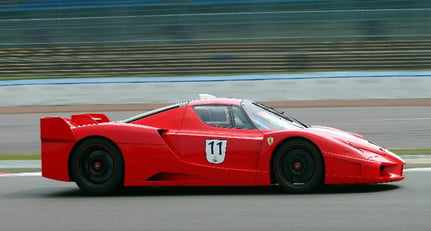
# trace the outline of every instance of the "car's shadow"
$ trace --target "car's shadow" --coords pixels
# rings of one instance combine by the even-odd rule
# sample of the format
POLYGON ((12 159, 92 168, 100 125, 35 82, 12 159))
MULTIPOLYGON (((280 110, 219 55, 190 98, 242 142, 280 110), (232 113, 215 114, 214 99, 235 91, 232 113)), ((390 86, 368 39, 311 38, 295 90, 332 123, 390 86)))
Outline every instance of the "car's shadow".
MULTIPOLYGON (((130 187, 124 188, 118 193, 110 197, 149 196, 153 197, 158 196, 197 196, 220 195, 287 195, 285 196, 294 195, 308 195, 331 194, 349 194, 368 193, 383 192, 397 189, 401 186, 390 184, 373 184, 369 185, 347 185, 325 186, 311 193, 299 194, 293 194, 287 193, 275 186, 243 187, 130 187)), ((78 189, 74 189, 72 190, 54 192, 45 196, 52 197, 86 197, 88 196, 78 189)))

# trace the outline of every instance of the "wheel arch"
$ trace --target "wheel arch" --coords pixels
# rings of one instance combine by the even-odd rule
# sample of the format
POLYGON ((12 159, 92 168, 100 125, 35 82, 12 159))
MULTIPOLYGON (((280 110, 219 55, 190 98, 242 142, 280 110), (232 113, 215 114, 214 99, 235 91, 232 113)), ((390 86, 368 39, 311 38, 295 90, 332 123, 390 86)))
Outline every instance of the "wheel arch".
POLYGON ((271 154, 270 163, 269 170, 270 168, 270 180, 271 184, 277 183, 274 177, 273 168, 273 159, 275 155, 278 151, 285 143, 295 140, 301 140, 307 142, 316 148, 317 151, 318 149, 318 153, 321 157, 323 162, 323 183, 324 181, 326 172, 325 161, 321 150, 316 143, 309 139, 305 137, 299 136, 293 136, 285 139, 278 143, 271 154))
MULTIPOLYGON (((81 144, 89 140, 96 139, 101 139, 106 141, 110 143, 117 148, 124 163, 124 157, 122 152, 118 145, 115 142, 108 138, 104 136, 96 135, 91 135, 93 136, 88 136, 81 139, 75 143, 71 150, 69 154, 68 161, 68 170, 69 178, 73 181, 75 181, 72 176, 74 175, 71 172, 72 155, 76 150, 79 146, 81 144)), ((123 171, 123 175, 124 177, 126 167, 124 164, 123 171)))

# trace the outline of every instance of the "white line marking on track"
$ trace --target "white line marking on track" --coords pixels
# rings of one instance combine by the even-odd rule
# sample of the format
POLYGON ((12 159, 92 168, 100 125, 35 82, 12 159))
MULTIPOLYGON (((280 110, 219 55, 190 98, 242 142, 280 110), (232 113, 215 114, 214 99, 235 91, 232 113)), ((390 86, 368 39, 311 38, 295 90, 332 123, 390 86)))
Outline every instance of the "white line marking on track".
POLYGON ((410 121, 427 120, 431 120, 431 117, 424 117, 420 118, 391 118, 379 119, 375 119, 363 120, 366 121, 372 122, 381 121, 410 121))
POLYGON ((431 168, 407 168, 409 169, 405 169, 404 172, 431 172, 431 168))
POLYGON ((42 175, 41 172, 27 172, 22 173, 0 173, 0 177, 6 177, 23 176, 40 176, 42 175))
POLYGON ((431 172, 431 168, 411 168, 409 169, 405 169, 404 172, 431 172))

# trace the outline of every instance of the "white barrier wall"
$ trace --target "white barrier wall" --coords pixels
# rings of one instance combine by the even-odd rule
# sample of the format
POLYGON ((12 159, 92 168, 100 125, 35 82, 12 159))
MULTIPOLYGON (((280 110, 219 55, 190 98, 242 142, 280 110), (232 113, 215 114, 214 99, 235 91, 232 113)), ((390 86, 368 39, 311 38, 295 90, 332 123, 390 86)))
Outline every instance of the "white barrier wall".
MULTIPOLYGON (((406 99, 431 98, 431 77, 422 76, 389 77, 345 77, 329 78, 325 77, 313 78, 262 79, 249 80, 245 78, 241 80, 229 80, 223 81, 219 79, 214 80, 189 82, 185 81, 148 81, 144 82, 132 81, 126 78, 121 83, 121 79, 114 81, 99 81, 99 83, 80 83, 78 79, 71 83, 45 83, 41 82, 34 84, 6 84, 0 85, 0 106, 65 105, 94 104, 168 103, 174 103, 179 101, 196 99, 199 93, 205 93, 223 97, 249 98, 258 101, 307 100, 359 99, 406 99)), ((91 82, 87 78, 82 81, 91 82)))

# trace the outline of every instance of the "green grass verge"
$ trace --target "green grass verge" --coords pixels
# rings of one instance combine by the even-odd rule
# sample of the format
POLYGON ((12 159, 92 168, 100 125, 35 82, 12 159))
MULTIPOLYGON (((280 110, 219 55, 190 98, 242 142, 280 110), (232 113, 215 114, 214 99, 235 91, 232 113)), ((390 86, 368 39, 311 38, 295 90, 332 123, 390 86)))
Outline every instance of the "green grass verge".
POLYGON ((40 160, 40 154, 0 154, 0 160, 40 160))
POLYGON ((431 148, 421 148, 417 149, 391 149, 389 150, 399 155, 403 155, 420 154, 424 154, 431 155, 431 148))
MULTIPOLYGON (((40 160, 40 154, 0 154, 0 160, 40 160)), ((403 155, 420 154, 431 155, 431 148, 415 148, 411 149, 391 149, 389 150, 399 155, 403 155)))

